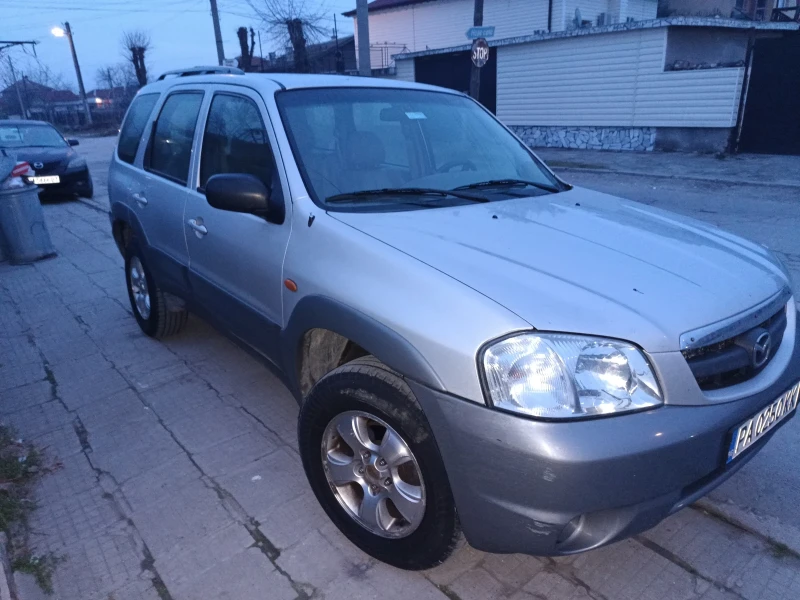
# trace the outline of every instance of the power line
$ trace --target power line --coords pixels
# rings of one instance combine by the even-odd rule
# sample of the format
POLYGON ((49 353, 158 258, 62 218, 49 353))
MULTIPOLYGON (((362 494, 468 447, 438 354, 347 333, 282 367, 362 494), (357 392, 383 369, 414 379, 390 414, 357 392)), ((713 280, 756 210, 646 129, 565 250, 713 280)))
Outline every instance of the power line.
MULTIPOLYGON (((118 2, 98 2, 82 5, 77 5, 67 6, 61 5, 57 6, 58 10, 67 12, 73 10, 113 10, 117 7, 123 7, 130 6, 131 2, 127 1, 122 1, 118 2)), ((148 8, 141 7, 142 10, 158 10, 164 6, 178 7, 190 5, 198 5, 201 0, 173 0, 170 2, 162 1, 156 6, 152 6, 148 8)), ((26 9, 30 10, 30 3, 19 0, 5 0, 4 6, 13 8, 26 9)), ((136 3, 140 6, 146 2, 140 2, 136 3)), ((40 5, 35 8, 42 8, 40 5)))
MULTIPOLYGON (((175 2, 165 5, 176 7, 174 8, 150 7, 130 7, 130 2, 124 4, 111 6, 94 5, 92 6, 74 6, 66 7, 59 5, 37 5, 36 9, 52 10, 56 10, 60 12, 66 12, 77 11, 81 12, 138 13, 169 12, 191 12, 195 13, 208 12, 205 10, 196 10, 185 8, 180 8, 179 4, 175 2), (127 5, 129 8, 122 8, 127 5)), ((10 8, 19 10, 30 9, 30 4, 11 5, 10 8)), ((187 5, 199 6, 194 0, 191 0, 187 5)), ((5 7, 10 7, 7 3, 11 0, 6 0, 5 7)), ((28 19, 31 15, 25 15, 28 19)))

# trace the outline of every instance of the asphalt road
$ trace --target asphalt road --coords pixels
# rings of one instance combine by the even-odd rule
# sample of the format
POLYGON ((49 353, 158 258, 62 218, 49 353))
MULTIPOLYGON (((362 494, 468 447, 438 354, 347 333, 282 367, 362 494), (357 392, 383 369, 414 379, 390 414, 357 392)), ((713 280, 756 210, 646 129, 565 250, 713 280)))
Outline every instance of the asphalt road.
MULTIPOLYGON (((681 169, 678 163, 689 161, 686 155, 662 154, 648 158, 657 160, 663 170, 672 174, 672 178, 653 176, 595 172, 559 167, 554 169, 570 183, 623 197, 706 221, 774 249, 786 262, 792 272, 796 290, 800 284, 800 189, 782 182, 774 186, 772 177, 740 183, 712 181, 682 180, 674 175, 681 169)), ((779 430, 768 445, 734 477, 709 496, 710 506, 724 515, 785 543, 800 553, 800 512, 797 508, 797 500, 800 496, 800 469, 796 460, 800 450, 800 424, 796 420, 779 430)), ((116 138, 84 138, 79 149, 88 160, 95 184, 96 196, 90 203, 103 208, 108 208, 106 186, 108 165, 116 138)), ((766 156, 763 169, 751 168, 747 173, 769 172, 770 162, 766 156)), ((631 161, 637 159, 625 156, 625 170, 629 172, 631 161)), ((779 167, 787 157, 775 157, 779 167)), ((716 164, 706 162, 709 172, 716 164)), ((720 161, 721 168, 731 168, 720 161)))

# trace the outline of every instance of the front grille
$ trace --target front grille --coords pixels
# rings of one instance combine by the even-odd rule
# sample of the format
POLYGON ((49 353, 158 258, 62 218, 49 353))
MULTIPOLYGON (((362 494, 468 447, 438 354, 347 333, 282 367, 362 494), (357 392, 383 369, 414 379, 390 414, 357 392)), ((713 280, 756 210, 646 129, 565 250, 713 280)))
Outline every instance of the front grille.
POLYGON ((697 348, 686 349, 682 352, 699 385, 702 390, 714 390, 738 384, 753 378, 769 364, 780 346, 787 325, 786 306, 753 328, 738 335, 713 344, 697 348), (765 362, 759 368, 753 365, 751 340, 761 331, 769 331, 771 343, 770 349, 765 362))
MULTIPOLYGON (((61 165, 61 160, 52 161, 43 163, 43 167, 40 169, 34 169, 37 175, 46 175, 58 171, 61 165)), ((33 162, 29 164, 33 166, 33 162)))

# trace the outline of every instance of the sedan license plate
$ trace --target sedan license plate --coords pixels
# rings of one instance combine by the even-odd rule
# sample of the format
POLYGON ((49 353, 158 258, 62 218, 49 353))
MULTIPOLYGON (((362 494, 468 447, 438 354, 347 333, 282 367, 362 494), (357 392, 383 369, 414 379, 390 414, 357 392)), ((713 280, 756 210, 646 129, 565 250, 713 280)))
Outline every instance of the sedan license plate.
POLYGON ((796 410, 800 396, 800 381, 770 404, 734 429, 726 462, 729 463, 780 423, 787 418, 796 410))
POLYGON ((60 177, 56 175, 54 176, 34 176, 29 179, 33 184, 39 185, 56 184, 60 183, 60 177))

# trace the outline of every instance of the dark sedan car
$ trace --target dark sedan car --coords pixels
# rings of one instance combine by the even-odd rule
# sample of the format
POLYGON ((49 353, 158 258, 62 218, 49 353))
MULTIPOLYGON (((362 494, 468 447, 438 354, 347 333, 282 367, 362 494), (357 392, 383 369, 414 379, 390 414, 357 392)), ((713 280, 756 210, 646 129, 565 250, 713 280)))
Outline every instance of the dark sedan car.
POLYGON ((45 122, 29 120, 0 120, 0 148, 15 153, 18 160, 28 162, 36 173, 30 180, 41 188, 43 192, 57 194, 75 194, 90 199, 93 194, 93 184, 86 160, 71 147, 79 144, 78 140, 65 138, 51 125, 45 122))

